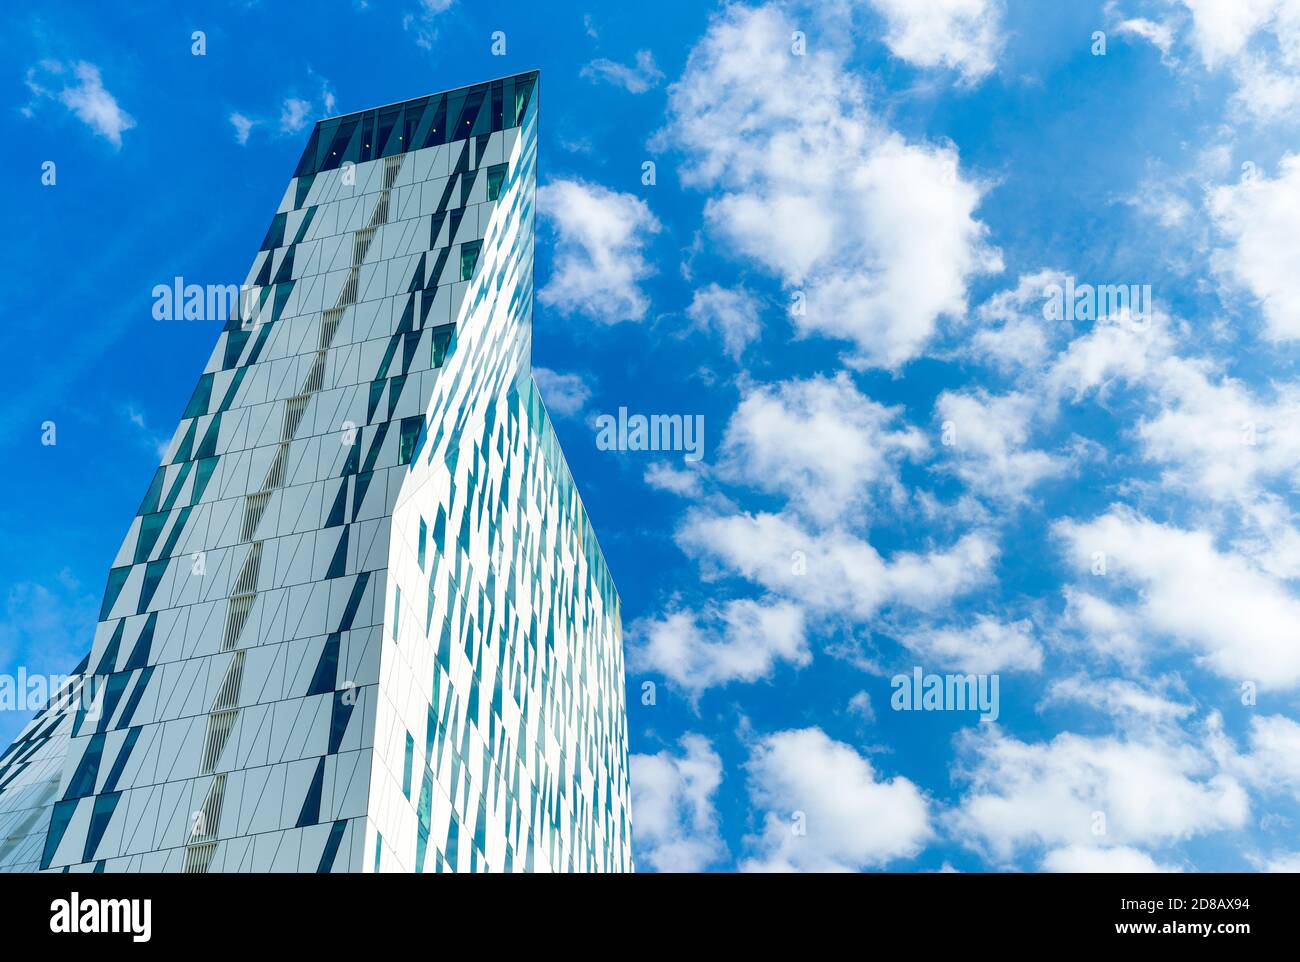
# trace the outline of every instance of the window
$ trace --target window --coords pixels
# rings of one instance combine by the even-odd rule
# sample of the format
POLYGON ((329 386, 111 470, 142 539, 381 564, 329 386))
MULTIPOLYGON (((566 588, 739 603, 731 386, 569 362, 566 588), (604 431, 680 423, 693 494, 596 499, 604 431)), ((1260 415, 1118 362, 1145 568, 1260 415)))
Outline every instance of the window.
POLYGON ((411 796, 414 743, 411 735, 408 731, 405 736, 405 759, 403 781, 403 791, 409 802, 411 796))
MULTIPOLYGON (((213 384, 213 373, 207 373, 202 376, 183 415, 183 419, 198 417, 206 413, 210 402, 213 384)), ((474 255, 477 256, 477 248, 474 255)))
POLYGON ((533 84, 531 78, 526 80, 517 80, 515 90, 515 121, 514 125, 522 125, 533 84))
POLYGON ((504 164, 489 166, 487 173, 487 200, 492 201, 497 200, 500 194, 501 188, 504 181, 508 166, 504 164))
POLYGON ((107 620, 110 613, 132 569, 131 565, 110 569, 109 577, 99 619, 101 621, 107 620))
POLYGON ((398 638, 399 630, 399 623, 401 599, 401 588, 397 585, 395 593, 393 611, 393 616, 392 639, 396 642, 398 638))
POLYGON ((425 567, 426 553, 427 527, 425 520, 421 517, 419 523, 418 562, 419 567, 423 571, 425 567))
POLYGON ((481 240, 461 244, 460 280, 467 281, 471 279, 482 244, 481 240))
POLYGON ((422 416, 417 415, 401 420, 399 446, 399 464, 408 464, 412 460, 423 421, 422 416))
POLYGON ((161 512, 142 516, 133 563, 137 564, 147 561, 150 554, 169 516, 167 512, 161 512))
POLYGON ((455 328, 453 324, 435 328, 432 332, 432 367, 437 368, 441 367, 449 354, 455 328))

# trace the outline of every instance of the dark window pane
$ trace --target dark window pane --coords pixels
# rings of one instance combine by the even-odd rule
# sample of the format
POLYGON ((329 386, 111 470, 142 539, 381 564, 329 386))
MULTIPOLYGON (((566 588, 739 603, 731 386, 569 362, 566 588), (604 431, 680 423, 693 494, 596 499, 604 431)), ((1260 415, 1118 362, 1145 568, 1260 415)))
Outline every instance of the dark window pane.
POLYGON ((133 563, 138 564, 147 560, 168 518, 168 513, 164 512, 142 516, 133 563))
POLYGON ((441 367, 449 352, 455 329, 454 325, 447 325, 433 329, 432 334, 433 343, 432 354, 432 366, 436 368, 441 367))
POLYGON ((185 419, 197 417, 207 413, 207 409, 210 402, 213 383, 213 373, 207 373, 202 376, 182 417, 185 419))
POLYGON ((406 464, 411 461, 423 420, 422 416, 417 415, 412 417, 404 418, 401 423, 399 446, 399 464, 406 464))
POLYGON ((504 181, 508 165, 504 164, 489 166, 487 173, 487 200, 492 201, 497 200, 500 194, 501 188, 504 181))
POLYGON ((461 251, 461 261, 460 280, 466 281, 472 278, 481 247, 481 241, 473 241, 462 244, 461 251))

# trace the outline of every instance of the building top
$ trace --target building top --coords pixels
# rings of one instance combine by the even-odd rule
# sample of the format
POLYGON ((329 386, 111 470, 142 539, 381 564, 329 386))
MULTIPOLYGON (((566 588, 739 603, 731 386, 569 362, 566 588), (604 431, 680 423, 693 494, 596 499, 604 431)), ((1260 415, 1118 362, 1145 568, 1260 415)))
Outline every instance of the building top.
POLYGON ((385 106, 320 120, 314 128, 294 175, 299 178, 339 167, 346 162, 359 163, 519 126, 536 88, 538 71, 531 71, 385 106))

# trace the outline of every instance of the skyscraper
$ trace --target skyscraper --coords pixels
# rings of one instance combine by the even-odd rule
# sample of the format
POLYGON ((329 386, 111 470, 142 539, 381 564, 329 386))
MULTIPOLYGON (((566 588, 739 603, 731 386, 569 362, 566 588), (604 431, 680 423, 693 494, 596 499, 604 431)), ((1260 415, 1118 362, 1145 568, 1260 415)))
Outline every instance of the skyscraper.
POLYGON ((619 598, 530 372, 537 136, 537 74, 528 73, 317 123, 249 273, 240 311, 229 318, 110 571, 93 645, 69 684, 0 757, 0 869, 92 871, 414 871, 627 870, 631 868, 625 704, 619 598))

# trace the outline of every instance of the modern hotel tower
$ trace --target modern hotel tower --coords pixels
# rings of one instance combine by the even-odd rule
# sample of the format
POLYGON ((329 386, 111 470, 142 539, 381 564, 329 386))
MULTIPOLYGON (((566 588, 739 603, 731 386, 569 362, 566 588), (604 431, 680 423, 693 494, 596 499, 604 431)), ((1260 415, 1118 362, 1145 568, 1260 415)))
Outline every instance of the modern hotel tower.
POLYGON ((249 272, 243 305, 223 330, 111 568, 92 648, 69 682, 0 757, 0 868, 15 871, 598 871, 631 869, 625 700, 619 598, 530 372, 537 150, 537 74, 528 73, 317 123, 249 272))

